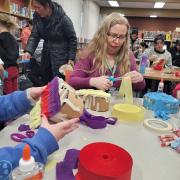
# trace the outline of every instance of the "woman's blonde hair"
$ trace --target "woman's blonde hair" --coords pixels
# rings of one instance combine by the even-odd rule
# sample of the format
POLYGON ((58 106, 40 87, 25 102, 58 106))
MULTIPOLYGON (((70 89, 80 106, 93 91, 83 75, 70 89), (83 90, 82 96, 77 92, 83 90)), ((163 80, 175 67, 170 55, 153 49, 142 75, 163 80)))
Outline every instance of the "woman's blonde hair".
MULTIPOLYGON (((130 71, 129 49, 129 41, 130 43, 129 36, 129 28, 130 28, 128 20, 120 14, 118 13, 113 13, 107 16, 106 16, 102 24, 99 29, 96 33, 92 40, 90 42, 87 47, 83 52, 81 57, 82 59, 90 55, 95 55, 95 64, 96 68, 99 68, 100 70, 101 75, 105 75, 106 69, 107 69, 105 66, 105 60, 107 57, 107 40, 108 36, 107 35, 111 27, 112 27, 117 24, 124 25, 127 27, 127 31, 126 38, 122 46, 117 54, 117 61, 118 65, 121 75, 126 73, 130 71)), ((95 69, 91 71, 93 72, 95 69)))
POLYGON ((4 13, 0 13, 0 25, 1 25, 7 28, 9 32, 10 31, 19 27, 18 26, 15 22, 13 22, 10 16, 4 13))

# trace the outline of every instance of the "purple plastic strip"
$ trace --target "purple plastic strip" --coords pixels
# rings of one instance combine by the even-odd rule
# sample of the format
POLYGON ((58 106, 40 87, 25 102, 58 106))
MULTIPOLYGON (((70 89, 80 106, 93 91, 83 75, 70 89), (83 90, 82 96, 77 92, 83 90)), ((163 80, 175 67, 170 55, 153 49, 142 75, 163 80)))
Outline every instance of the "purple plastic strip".
POLYGON ((18 127, 18 131, 25 131, 30 130, 30 129, 29 125, 23 124, 22 124, 18 127))
POLYGON ((21 142, 23 140, 21 139, 28 138, 24 135, 19 133, 14 133, 10 135, 11 139, 17 142, 21 142))
POLYGON ((13 133, 10 135, 11 139, 17 142, 21 142, 23 139, 28 138, 32 138, 35 134, 35 132, 31 130, 28 130, 28 131, 21 133, 13 133))

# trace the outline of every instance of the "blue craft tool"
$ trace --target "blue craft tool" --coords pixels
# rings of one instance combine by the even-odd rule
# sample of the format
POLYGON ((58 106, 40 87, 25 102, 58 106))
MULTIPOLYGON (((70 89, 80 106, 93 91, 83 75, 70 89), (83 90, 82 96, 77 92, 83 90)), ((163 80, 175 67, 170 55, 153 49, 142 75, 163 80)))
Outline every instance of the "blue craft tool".
POLYGON ((109 76, 108 79, 113 82, 122 80, 122 77, 116 77, 116 78, 113 76, 109 76))

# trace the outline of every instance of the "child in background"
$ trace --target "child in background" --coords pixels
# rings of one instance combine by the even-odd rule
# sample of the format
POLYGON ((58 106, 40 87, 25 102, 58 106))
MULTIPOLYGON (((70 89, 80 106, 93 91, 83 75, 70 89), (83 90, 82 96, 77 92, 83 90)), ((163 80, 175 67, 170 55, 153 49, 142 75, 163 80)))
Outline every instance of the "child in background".
POLYGON ((141 60, 143 53, 147 53, 147 50, 148 46, 145 42, 141 42, 139 48, 137 59, 141 60))
MULTIPOLYGON (((55 124, 49 124, 48 121, 44 115, 42 115, 42 122, 41 126, 38 131, 33 138, 29 139, 29 138, 23 140, 23 142, 19 144, 14 147, 0 147, 0 161, 4 160, 9 162, 12 164, 13 170, 18 164, 19 160, 22 156, 22 152, 25 144, 29 144, 31 150, 31 154, 37 162, 46 163, 47 159, 47 156, 57 150, 59 147, 57 142, 61 139, 66 135, 78 127, 77 125, 78 119, 72 119, 68 121, 62 122, 55 124)), ((32 106, 39 98, 41 94, 45 87, 38 87, 36 88, 31 88, 24 91, 17 91, 8 95, 4 96, 0 96, 0 102, 1 106, 0 111, 0 121, 6 122, 9 119, 16 118, 21 115, 28 113, 32 106)))
POLYGON ((6 14, 2 13, 0 13, 0 57, 4 63, 4 68, 8 73, 8 78, 4 79, 4 94, 8 94, 18 89, 18 73, 19 75, 17 64, 16 62, 18 57, 19 57, 19 49, 18 44, 16 40, 12 34, 9 32, 17 27, 16 24, 9 18, 11 17, 6 14))
POLYGON ((32 20, 30 20, 26 23, 28 24, 23 28, 22 29, 20 37, 22 44, 22 49, 25 49, 29 38, 31 34, 32 28, 32 20))

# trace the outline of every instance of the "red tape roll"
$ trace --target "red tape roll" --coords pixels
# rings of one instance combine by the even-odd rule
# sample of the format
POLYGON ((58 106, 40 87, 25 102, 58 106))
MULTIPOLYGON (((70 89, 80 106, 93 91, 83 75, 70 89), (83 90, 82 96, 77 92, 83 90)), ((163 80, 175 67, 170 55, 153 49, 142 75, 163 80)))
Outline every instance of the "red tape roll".
POLYGON ((130 180, 131 178, 131 174, 133 161, 132 158, 128 152, 120 147, 113 144, 102 142, 96 142, 98 143, 93 143, 86 146, 80 151, 78 170, 78 172, 76 176, 76 180, 130 180))

